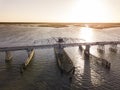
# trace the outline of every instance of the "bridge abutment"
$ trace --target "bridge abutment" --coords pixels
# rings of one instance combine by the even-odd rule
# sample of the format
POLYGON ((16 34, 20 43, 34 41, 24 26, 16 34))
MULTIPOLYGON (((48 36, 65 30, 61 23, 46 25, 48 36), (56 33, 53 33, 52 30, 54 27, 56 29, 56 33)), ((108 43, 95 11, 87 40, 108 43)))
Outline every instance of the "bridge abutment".
POLYGON ((13 57, 12 56, 11 51, 6 51, 5 54, 5 61, 9 62, 10 61, 11 61, 13 57))

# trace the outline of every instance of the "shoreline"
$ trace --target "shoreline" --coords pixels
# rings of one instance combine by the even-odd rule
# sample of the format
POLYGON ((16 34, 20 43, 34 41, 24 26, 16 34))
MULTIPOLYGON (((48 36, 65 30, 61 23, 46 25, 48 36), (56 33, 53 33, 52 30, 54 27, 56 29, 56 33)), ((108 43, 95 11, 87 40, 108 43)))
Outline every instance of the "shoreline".
POLYGON ((6 25, 11 26, 15 25, 20 26, 35 27, 37 26, 38 27, 52 27, 56 28, 69 27, 71 24, 73 26, 86 27, 86 25, 91 28, 97 29, 101 29, 110 28, 120 27, 120 23, 37 23, 33 22, 35 23, 29 22, 0 22, 0 25, 6 25))

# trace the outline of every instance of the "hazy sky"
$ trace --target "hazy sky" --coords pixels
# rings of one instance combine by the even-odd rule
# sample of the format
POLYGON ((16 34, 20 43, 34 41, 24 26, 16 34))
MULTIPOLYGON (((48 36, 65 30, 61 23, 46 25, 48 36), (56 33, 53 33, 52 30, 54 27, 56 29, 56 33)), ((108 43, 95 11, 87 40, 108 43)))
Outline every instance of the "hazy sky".
POLYGON ((0 0, 0 22, 5 21, 24 21, 28 21, 34 22, 32 21, 39 22, 120 22, 120 0, 0 0))

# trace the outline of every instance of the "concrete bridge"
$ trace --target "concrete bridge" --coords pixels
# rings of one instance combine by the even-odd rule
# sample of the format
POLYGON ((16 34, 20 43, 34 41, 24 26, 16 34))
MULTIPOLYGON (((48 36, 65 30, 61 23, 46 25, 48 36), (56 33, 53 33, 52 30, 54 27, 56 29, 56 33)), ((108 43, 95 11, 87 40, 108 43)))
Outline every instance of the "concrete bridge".
POLYGON ((46 39, 37 40, 33 42, 33 45, 16 46, 4 47, 0 47, 0 52, 4 52, 6 53, 5 58, 6 61, 10 61, 12 58, 12 56, 10 52, 12 51, 23 50, 27 50, 28 52, 28 59, 27 59, 25 64, 23 65, 27 66, 28 63, 29 65, 28 61, 29 63, 34 55, 34 49, 38 49, 51 48, 58 48, 59 50, 60 51, 62 51, 60 50, 64 48, 67 47, 72 47, 79 46, 80 50, 82 50, 82 46, 85 46, 84 53, 85 55, 89 57, 90 53, 90 47, 93 46, 97 45, 98 47, 98 51, 104 51, 105 45, 111 45, 110 50, 115 51, 117 51, 117 45, 120 44, 120 41, 108 41, 92 42, 86 42, 85 40, 81 39, 74 38, 70 38, 62 37, 64 38, 58 37, 54 38, 46 39))
POLYGON ((120 44, 120 41, 105 41, 91 42, 86 42, 85 40, 81 39, 67 38, 59 38, 58 36, 57 40, 53 39, 52 38, 52 42, 50 41, 51 39, 45 39, 40 41, 43 42, 43 41, 46 43, 40 43, 39 45, 35 44, 31 45, 17 46, 4 47, 0 47, 0 52, 11 51, 26 50, 37 49, 52 48, 56 48, 63 47, 61 48, 69 47, 82 46, 86 46, 88 49, 92 46, 98 45, 99 46, 103 46, 108 45, 115 46, 119 44, 120 44))

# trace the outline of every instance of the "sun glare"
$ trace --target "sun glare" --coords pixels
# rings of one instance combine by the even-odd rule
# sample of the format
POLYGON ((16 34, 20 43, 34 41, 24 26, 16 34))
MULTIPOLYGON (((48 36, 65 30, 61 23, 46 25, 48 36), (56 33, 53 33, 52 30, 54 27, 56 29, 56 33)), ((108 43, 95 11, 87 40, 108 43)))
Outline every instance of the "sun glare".
POLYGON ((88 26, 84 27, 81 27, 80 30, 80 37, 84 39, 88 42, 93 40, 93 29, 88 27, 88 26))
POLYGON ((72 21, 76 21, 81 22, 79 21, 84 22, 101 22, 107 20, 107 18, 106 18, 108 15, 108 10, 106 9, 107 5, 106 7, 105 5, 101 0, 101 2, 97 0, 76 0, 76 1, 73 6, 69 15, 70 20, 72 21))

